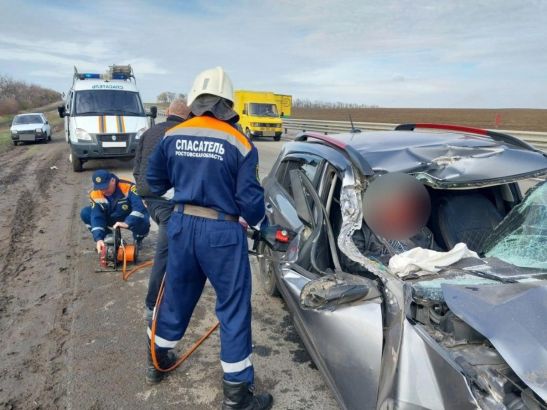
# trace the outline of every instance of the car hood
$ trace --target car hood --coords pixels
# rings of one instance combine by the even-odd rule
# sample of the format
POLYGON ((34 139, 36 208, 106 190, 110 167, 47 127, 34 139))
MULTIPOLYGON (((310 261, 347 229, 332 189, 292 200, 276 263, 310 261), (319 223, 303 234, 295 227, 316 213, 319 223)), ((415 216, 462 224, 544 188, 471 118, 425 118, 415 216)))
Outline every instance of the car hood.
POLYGON ((508 283, 496 285, 463 286, 443 284, 442 289, 445 301, 452 312, 488 339, 512 369, 538 396, 547 402, 547 281, 543 280, 521 283, 508 283))
POLYGON ((12 125, 10 129, 12 131, 24 131, 31 130, 33 131, 38 128, 43 128, 44 124, 42 123, 35 123, 31 124, 26 124, 12 125))

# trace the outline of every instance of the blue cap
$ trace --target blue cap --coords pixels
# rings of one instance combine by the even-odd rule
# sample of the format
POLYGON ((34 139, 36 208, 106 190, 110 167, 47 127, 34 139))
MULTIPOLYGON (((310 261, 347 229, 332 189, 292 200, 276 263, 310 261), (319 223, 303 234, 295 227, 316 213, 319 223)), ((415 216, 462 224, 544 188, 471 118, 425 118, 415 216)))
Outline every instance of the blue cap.
POLYGON ((95 190, 103 190, 108 188, 110 181, 113 176, 109 171, 102 169, 98 169, 100 170, 97 170, 93 173, 92 178, 93 186, 95 190))

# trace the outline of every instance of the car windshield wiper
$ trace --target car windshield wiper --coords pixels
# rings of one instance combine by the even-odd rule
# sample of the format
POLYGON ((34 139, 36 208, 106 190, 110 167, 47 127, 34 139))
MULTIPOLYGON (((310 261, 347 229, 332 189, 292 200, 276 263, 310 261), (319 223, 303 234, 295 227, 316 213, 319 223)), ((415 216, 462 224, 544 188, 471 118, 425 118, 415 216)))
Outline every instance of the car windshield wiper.
POLYGON ((141 112, 137 112, 125 111, 121 114, 124 115, 135 115, 140 116, 145 115, 141 112))
POLYGON ((107 110, 103 112, 106 115, 143 115, 143 113, 134 112, 130 111, 118 110, 107 110))
POLYGON ((477 270, 466 269, 464 270, 470 273, 483 278, 501 282, 502 283, 518 283, 518 280, 511 278, 505 278, 485 272, 477 270))

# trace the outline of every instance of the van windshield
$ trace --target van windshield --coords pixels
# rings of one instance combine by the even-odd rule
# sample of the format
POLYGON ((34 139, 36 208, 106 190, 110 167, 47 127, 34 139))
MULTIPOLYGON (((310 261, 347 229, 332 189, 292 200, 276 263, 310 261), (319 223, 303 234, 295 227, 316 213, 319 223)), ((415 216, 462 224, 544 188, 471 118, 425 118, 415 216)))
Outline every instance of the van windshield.
POLYGON ((137 92, 113 90, 84 90, 75 92, 74 106, 73 111, 74 115, 114 115, 141 116, 145 115, 139 95, 137 92))
POLYGON ((278 117, 277 108, 275 104, 259 103, 249 103, 249 115, 258 116, 274 117, 278 117))

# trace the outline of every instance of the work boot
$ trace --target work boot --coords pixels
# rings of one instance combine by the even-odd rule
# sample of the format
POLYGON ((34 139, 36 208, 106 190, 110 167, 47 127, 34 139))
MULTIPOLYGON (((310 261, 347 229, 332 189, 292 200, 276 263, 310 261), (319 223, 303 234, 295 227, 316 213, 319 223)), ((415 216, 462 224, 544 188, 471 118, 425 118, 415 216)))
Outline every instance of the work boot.
POLYGON ((223 379, 223 386, 224 398, 222 406, 222 410, 238 409, 239 410, 266 410, 270 409, 273 403, 273 397, 268 393, 258 395, 254 395, 253 387, 246 382, 230 382, 223 379))
MULTIPOLYGON (((148 343, 146 378, 147 384, 156 384, 160 382, 169 375, 170 372, 161 372, 157 370, 154 366, 151 355, 150 348, 150 344, 148 343)), ((156 348, 156 358, 158 362, 160 368, 165 369, 170 367, 175 364, 178 358, 171 350, 166 349, 156 348)))

